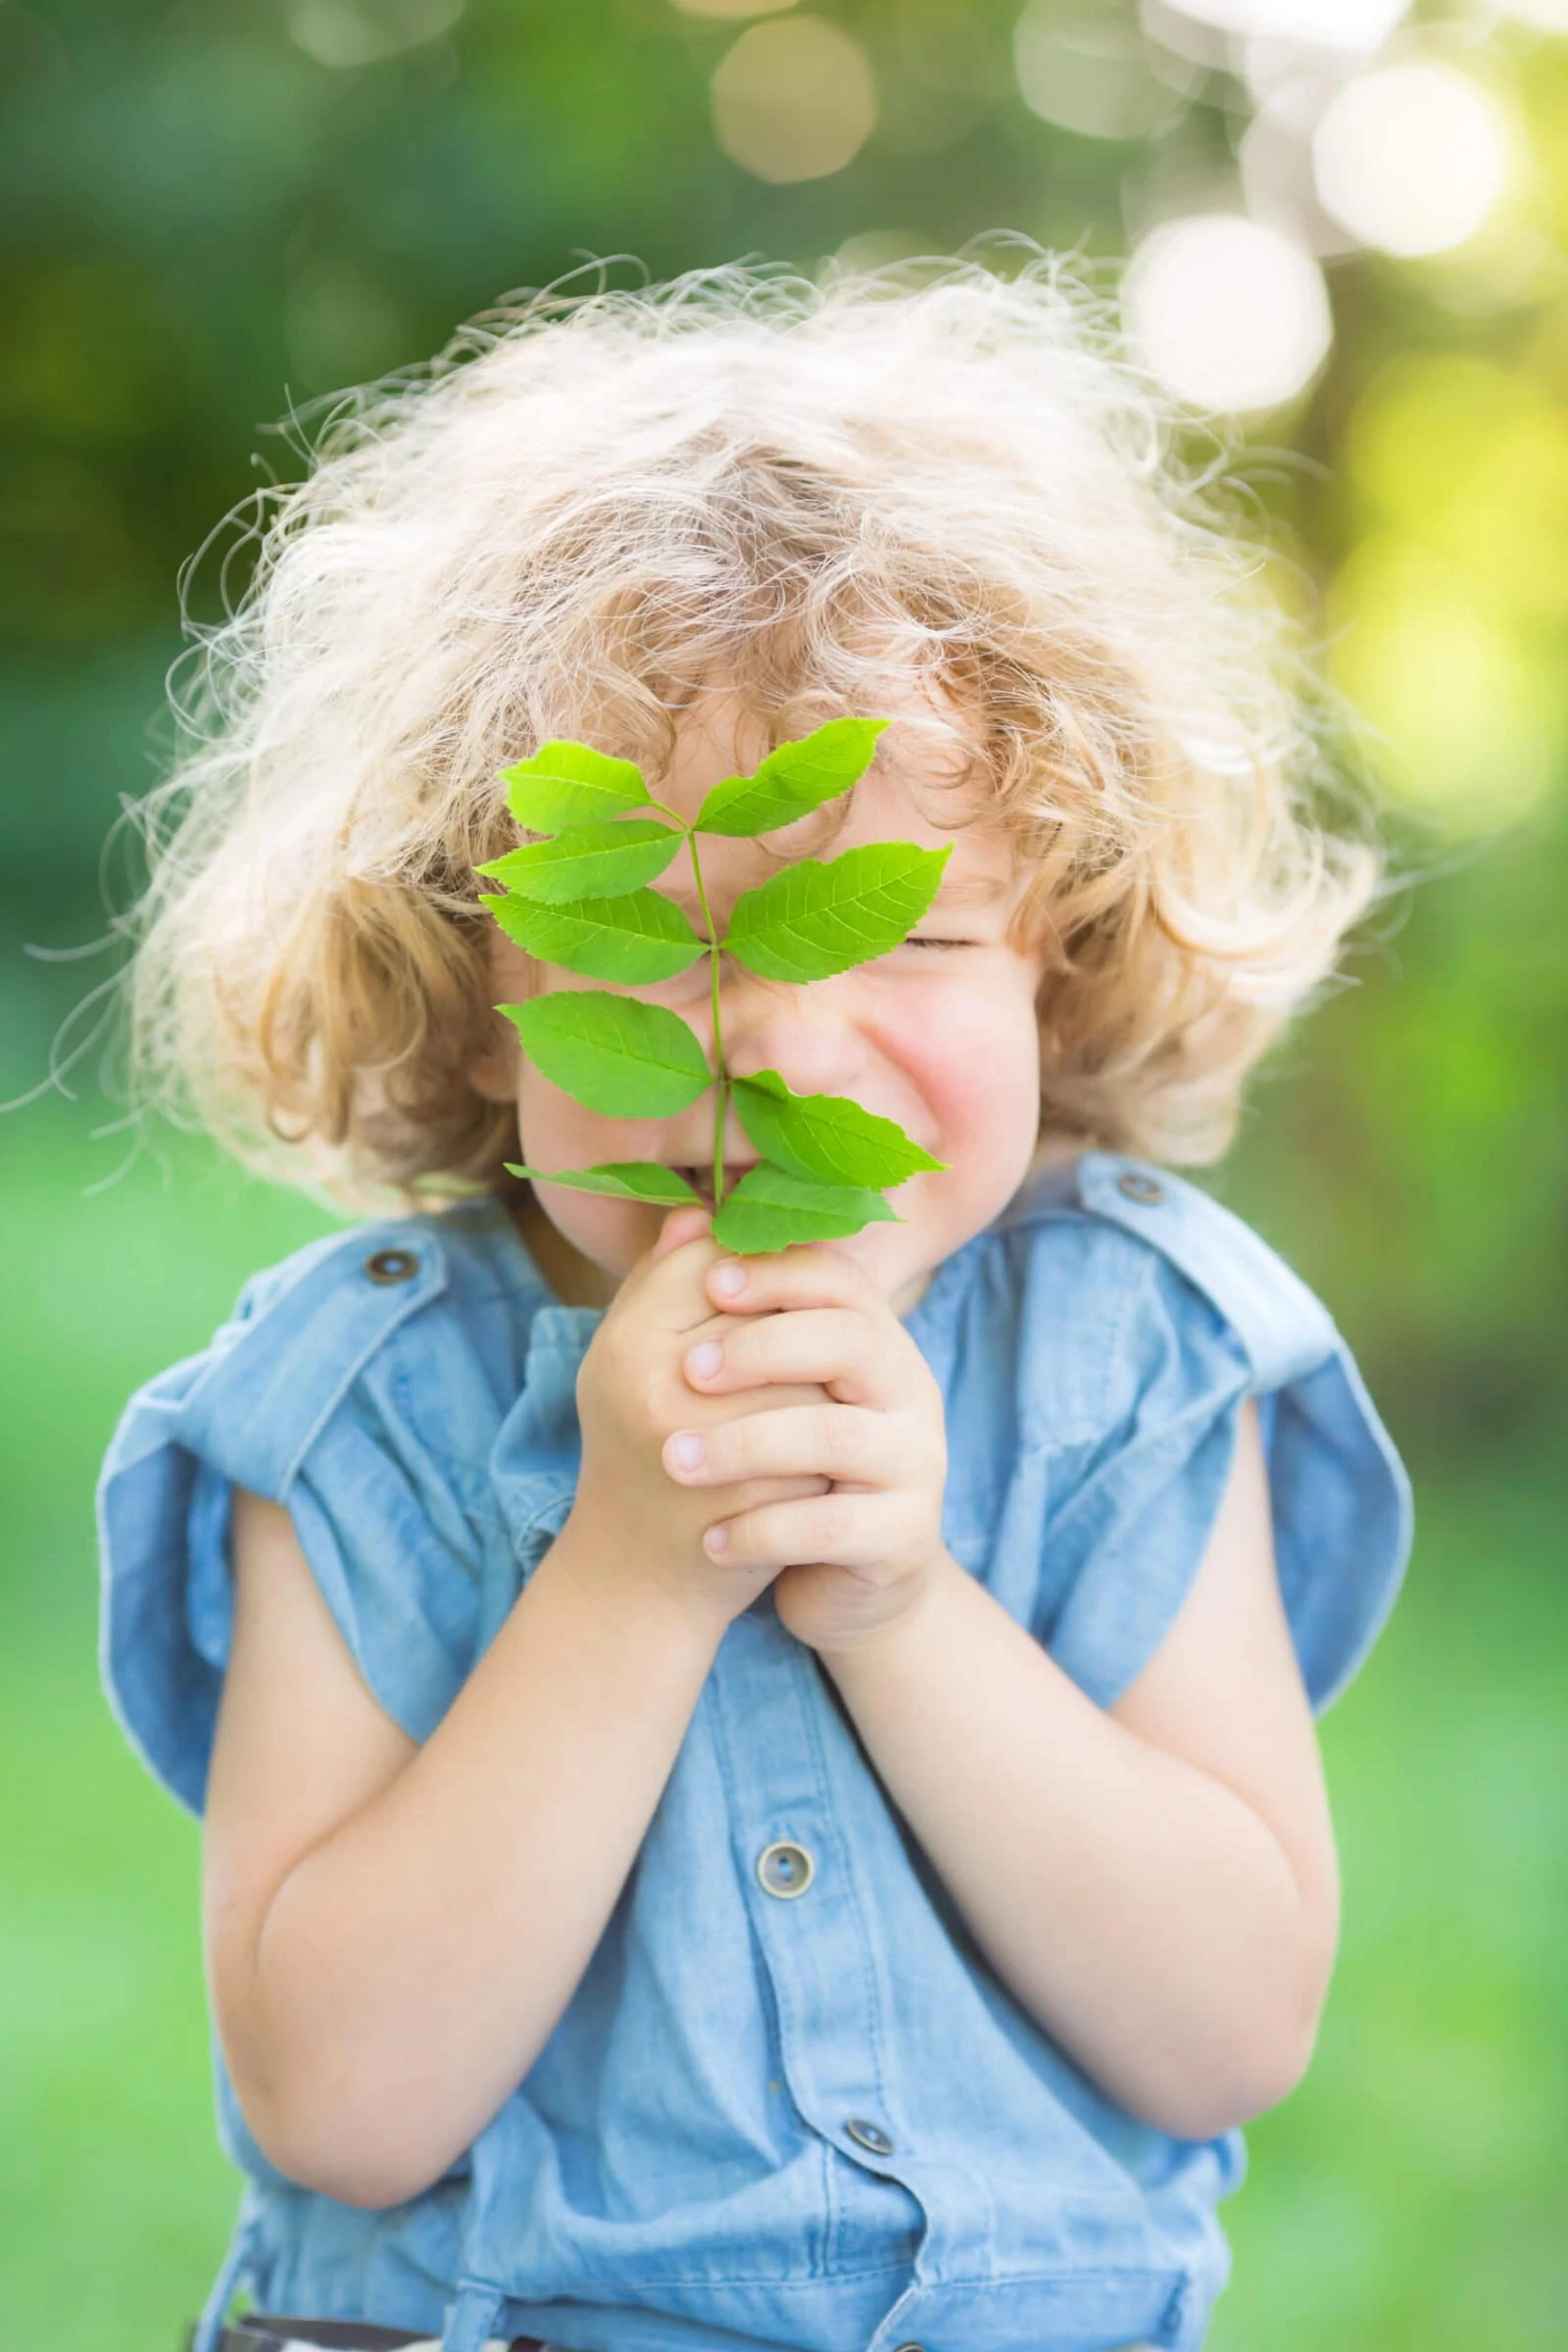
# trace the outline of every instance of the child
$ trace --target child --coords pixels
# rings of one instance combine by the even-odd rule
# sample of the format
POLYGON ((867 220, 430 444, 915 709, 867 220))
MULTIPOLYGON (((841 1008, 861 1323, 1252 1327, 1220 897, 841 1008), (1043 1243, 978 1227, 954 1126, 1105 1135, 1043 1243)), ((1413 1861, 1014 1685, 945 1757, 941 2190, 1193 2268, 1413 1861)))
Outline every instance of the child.
MULTIPOLYGON (((1256 558, 1204 517, 1158 402, 1089 301, 1040 257, 1007 284, 969 265, 816 289, 757 270, 496 314, 425 375, 395 378, 332 417, 307 483, 280 493, 245 606, 212 640, 172 827, 160 802, 134 1004, 143 1077, 181 1083, 212 1129, 263 1167, 395 1213, 318 1242, 247 1284, 232 1322, 130 1403, 101 1480, 105 1676, 126 1735, 205 1827, 204 1918, 222 2145, 248 2179, 234 2238, 192 2342, 367 2344, 534 2341, 581 2352, 1080 2352, 1199 2345, 1229 2266, 1213 2208, 1243 2176, 1242 2123, 1289 2093, 1308 2061, 1338 1934, 1335 1851, 1311 1722, 1360 1664, 1392 1603, 1409 1542, 1405 1478, 1328 1313, 1255 1235, 1158 1161, 1211 1161, 1230 1139, 1244 1073, 1314 987, 1376 886, 1371 853, 1319 831, 1303 803, 1313 753, 1284 626, 1251 593, 1256 558), (727 1060, 892 1116, 940 1160, 855 1240, 739 1260, 714 1244, 704 1206, 661 1211, 503 1172, 640 1158, 702 1173, 710 1109, 631 1120, 584 1109, 522 1060, 498 1004, 581 981, 522 957, 482 908, 472 868, 516 844, 496 770, 560 736, 633 760, 681 813, 775 745, 843 713, 892 720, 850 799, 770 839, 704 846, 714 916, 785 856, 891 839, 953 847, 941 896, 906 946, 829 980, 790 986, 721 967, 727 1060)), ((711 1033, 705 967, 641 994, 711 1033)))

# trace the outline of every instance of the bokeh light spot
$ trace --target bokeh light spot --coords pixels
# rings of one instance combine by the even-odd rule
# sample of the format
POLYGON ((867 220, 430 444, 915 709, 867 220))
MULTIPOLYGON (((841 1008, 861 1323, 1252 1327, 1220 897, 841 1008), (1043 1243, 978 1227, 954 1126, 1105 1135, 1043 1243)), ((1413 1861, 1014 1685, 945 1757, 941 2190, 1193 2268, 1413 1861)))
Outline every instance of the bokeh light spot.
POLYGON ((1442 63, 1417 61, 1357 75, 1332 100, 1313 137, 1313 167, 1319 197, 1326 211, 1368 245, 1403 259, 1435 253, 1465 242, 1483 226, 1507 185, 1511 165, 1509 122, 1497 101, 1470 77, 1442 63))
POLYGON ((896 228, 858 232, 845 239, 823 265, 821 275, 854 274, 881 270, 929 254, 932 249, 930 240, 911 230, 896 228))
POLYGON ((1383 368, 1357 401, 1346 432, 1344 473, 1360 505, 1378 523, 1463 570, 1486 604, 1527 633, 1539 622, 1558 630, 1568 623, 1568 419, 1531 375, 1497 366, 1474 353, 1403 355, 1383 368))
POLYGON ((1322 208, 1315 189, 1310 139, 1336 85, 1326 74, 1298 73, 1284 76, 1268 88, 1239 143, 1238 154, 1243 190, 1250 217, 1274 227, 1318 257, 1358 251, 1359 241, 1322 208))
POLYGON ((1476 352, 1403 353, 1384 365, 1358 398, 1345 430, 1343 473, 1366 509, 1410 527, 1432 513, 1470 470, 1488 439, 1510 440, 1543 396, 1528 379, 1476 352))
POLYGON ((735 21, 783 13, 796 5, 796 0, 672 0, 672 5, 682 14, 712 20, 735 21))
POLYGON ((1147 137, 1170 127, 1184 111, 1187 91, 1200 78, 1199 68, 1170 59, 1170 78, 1162 80, 1152 72, 1147 42, 1136 20, 1103 0, 1083 0, 1064 8, 1058 0, 1029 0, 1013 30, 1014 63, 1020 93, 1029 109, 1041 119, 1086 136, 1116 139, 1147 137))
POLYGON ((337 70, 364 67, 432 41, 450 29, 464 13, 465 0, 296 0, 288 19, 288 30, 295 44, 320 64, 337 70))
POLYGON ((1309 254, 1269 228, 1232 214, 1211 214, 1163 223, 1141 244, 1128 267, 1122 296, 1126 327, 1150 367, 1179 396, 1204 409, 1239 414, 1274 408, 1303 390, 1323 361, 1332 340, 1332 319, 1321 271, 1309 254))
POLYGON ((1411 0, 1171 0, 1184 16, 1234 34, 1267 36, 1363 53, 1376 49, 1407 15, 1411 0))
POLYGON ((1558 752, 1559 714, 1549 678, 1531 662, 1516 633, 1503 623, 1463 567, 1446 564, 1389 531, 1364 540, 1335 582, 1329 601, 1336 677, 1384 740, 1373 747, 1391 793, 1441 817, 1454 833, 1489 833, 1519 820, 1541 801, 1550 784, 1558 752))
POLYGON ((876 124, 877 89, 865 52, 846 32, 816 17, 802 16, 752 27, 737 39, 715 70, 710 86, 714 124, 719 144, 734 161, 763 180, 782 184, 827 176, 849 165, 876 124))

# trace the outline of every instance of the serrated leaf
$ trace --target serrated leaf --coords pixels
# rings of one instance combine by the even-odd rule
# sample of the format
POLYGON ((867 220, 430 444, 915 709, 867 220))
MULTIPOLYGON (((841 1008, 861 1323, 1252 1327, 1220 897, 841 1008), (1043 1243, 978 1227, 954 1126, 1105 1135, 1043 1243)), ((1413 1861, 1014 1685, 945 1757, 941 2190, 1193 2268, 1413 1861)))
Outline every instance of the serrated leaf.
POLYGON ((697 831, 732 837, 754 837, 793 822, 848 790, 869 767, 878 738, 890 720, 844 718, 828 722, 808 736, 776 748, 751 776, 726 778, 708 794, 695 820, 697 831))
POLYGON ((795 1095, 777 1070, 763 1070, 729 1082, 736 1112, 748 1137, 767 1160, 808 1181, 889 1190, 917 1172, 940 1170, 944 1165, 910 1140, 894 1120, 867 1111, 849 1098, 830 1095, 795 1095))
POLYGON ((685 970, 707 949, 680 908, 663 895, 641 888, 617 897, 583 899, 556 905, 520 897, 482 897, 481 902, 507 935, 531 956, 588 976, 632 985, 663 980, 685 970))
POLYGON ((566 826, 606 820, 629 809, 650 805, 651 799, 640 770, 630 761, 610 757, 574 741, 551 740, 534 755, 500 771, 499 778, 508 788, 508 807, 519 826, 530 832, 553 833, 566 826))
POLYGON ((702 1198, 678 1172, 660 1163, 632 1162, 628 1163, 602 1163, 585 1169, 550 1172, 524 1165, 504 1163, 512 1175, 610 1196, 668 1206, 699 1202, 702 1198))
POLYGON ((712 1082, 712 1074, 694 1031, 673 1012, 630 998, 595 991, 559 991, 516 1004, 495 1007, 515 1023, 525 1052, 549 1080, 590 1109, 628 1118, 664 1116, 693 1103, 712 1082))
POLYGON ((866 1188, 825 1185, 801 1179, 781 1169, 763 1163, 747 1171, 712 1217, 712 1235, 723 1247, 742 1254, 775 1251, 795 1244, 847 1238, 874 1221, 900 1221, 880 1193, 866 1188))
POLYGON ((526 845, 473 869, 496 879, 517 896, 559 905, 586 897, 621 896, 652 881, 670 863, 685 837, 680 830, 657 820, 634 820, 576 825, 553 839, 526 845))
POLYGON ((802 859, 736 900, 723 945, 747 968, 766 978, 800 982, 828 977, 880 956, 900 944, 935 899, 953 844, 933 852, 906 842, 880 842, 854 849, 829 861, 802 859))

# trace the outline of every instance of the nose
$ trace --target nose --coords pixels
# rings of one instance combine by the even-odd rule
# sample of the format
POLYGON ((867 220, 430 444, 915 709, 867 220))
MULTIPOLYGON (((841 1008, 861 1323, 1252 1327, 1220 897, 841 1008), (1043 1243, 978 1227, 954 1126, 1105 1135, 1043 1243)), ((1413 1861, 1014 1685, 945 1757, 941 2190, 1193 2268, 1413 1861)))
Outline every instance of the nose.
POLYGON ((845 988, 841 979, 805 983, 771 982, 741 971, 723 986, 722 1016, 726 1063, 733 1074, 743 1077, 763 1069, 776 1069, 796 1094, 854 1094, 866 1069, 869 1054, 853 1017, 853 987, 845 988))

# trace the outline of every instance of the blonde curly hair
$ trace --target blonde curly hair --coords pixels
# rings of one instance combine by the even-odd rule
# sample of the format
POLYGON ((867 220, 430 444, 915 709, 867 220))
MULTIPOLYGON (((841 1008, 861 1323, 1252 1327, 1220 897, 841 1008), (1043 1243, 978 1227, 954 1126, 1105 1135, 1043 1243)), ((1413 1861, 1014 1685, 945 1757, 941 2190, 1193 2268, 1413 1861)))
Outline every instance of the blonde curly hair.
POLYGON ((516 841, 495 771, 553 736, 579 737, 660 771, 697 681, 723 674, 777 742, 839 712, 879 710, 891 679, 945 704, 1033 875, 1022 917, 1047 949, 1040 1000, 1042 1142, 1212 1160, 1233 1136, 1243 1079, 1284 1022, 1323 981, 1380 880, 1375 850, 1317 821, 1326 706, 1297 626, 1259 585, 1266 556, 1217 457, 1121 347, 1107 299, 1035 248, 1008 276, 965 259, 809 281, 755 265, 693 273, 662 287, 516 296, 466 326, 435 361, 335 401, 317 438, 308 479, 262 494, 249 530, 258 559, 240 606, 196 640, 179 758, 140 809, 152 878, 131 922, 131 1051, 136 1102, 202 1122, 246 1161, 355 1204, 496 1185, 515 1120, 466 1078, 494 1037, 487 916, 471 868, 516 841))

